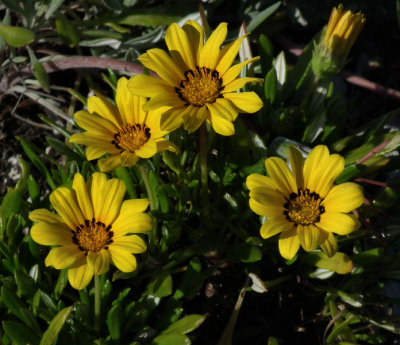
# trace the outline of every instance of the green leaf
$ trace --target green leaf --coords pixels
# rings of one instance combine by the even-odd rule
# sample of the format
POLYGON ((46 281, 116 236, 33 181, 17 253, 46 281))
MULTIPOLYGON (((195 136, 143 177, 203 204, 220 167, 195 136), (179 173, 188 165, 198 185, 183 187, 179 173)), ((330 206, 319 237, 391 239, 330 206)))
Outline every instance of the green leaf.
POLYGON ((342 172, 337 178, 335 181, 336 184, 340 184, 348 181, 359 175, 364 169, 365 171, 365 166, 361 165, 356 165, 353 164, 346 166, 342 172))
POLYGON ((37 205, 37 204, 40 200, 40 190, 38 185, 36 181, 32 175, 29 175, 27 183, 28 187, 28 193, 30 198, 31 198, 33 205, 37 205))
POLYGON ((279 345, 279 344, 278 340, 274 337, 269 337, 268 340, 267 345, 279 345))
POLYGON ((123 16, 122 18, 115 21, 119 24, 133 25, 152 26, 159 26, 168 25, 178 21, 187 13, 175 7, 168 9, 164 7, 149 7, 145 8, 137 8, 129 13, 123 16))
POLYGON ((2 218, 2 229, 6 229, 8 222, 8 221, 12 214, 18 214, 22 204, 23 200, 19 192, 15 189, 9 189, 7 193, 4 197, 1 204, 2 218))
POLYGON ((148 294, 157 297, 161 298, 170 295, 172 292, 172 278, 168 271, 161 271, 156 274, 153 279, 148 285, 146 290, 148 294))
POLYGON ((162 334, 173 333, 186 334, 192 331, 200 326, 204 321, 206 317, 203 315, 195 314, 191 314, 179 320, 171 325, 166 329, 162 332, 162 334))
POLYGON ((310 252, 303 255, 303 260, 307 263, 315 266, 321 268, 327 269, 335 272, 339 274, 346 274, 351 272, 354 266, 352 261, 350 257, 343 253, 339 252, 335 253, 332 257, 328 257, 324 252, 314 252, 310 252))
POLYGON ((42 334, 42 332, 38 323, 35 317, 32 312, 28 309, 24 308, 21 308, 20 311, 22 317, 21 318, 22 321, 39 336, 43 335, 42 334))
POLYGON ((273 56, 273 46, 270 40, 263 34, 261 34, 258 41, 259 45, 260 63, 261 63, 262 71, 263 75, 266 75, 269 70, 270 70, 272 66, 273 56))
POLYGON ((265 78, 264 85, 264 94, 266 99, 270 101, 271 104, 273 104, 276 98, 277 90, 277 81, 276 68, 272 67, 267 74, 265 78))
POLYGON ((234 244, 230 245, 227 249, 228 255, 228 260, 235 262, 243 262, 247 263, 254 262, 261 260, 262 256, 262 252, 261 252, 260 248, 254 246, 246 243, 236 243, 238 244, 234 244))
POLYGON ((170 334, 162 334, 156 337, 151 344, 152 345, 190 345, 191 343, 190 339, 185 335, 183 334, 172 334, 168 333, 170 334))
POLYGON ((45 15, 45 19, 48 20, 53 14, 62 4, 65 1, 63 0, 51 0, 50 4, 49 5, 45 15))
POLYGON ((250 32, 254 31, 257 27, 261 24, 278 9, 281 4, 281 1, 279 1, 253 16, 249 23, 247 25, 247 31, 250 32))
POLYGON ((373 202, 373 205, 377 207, 383 209, 385 209, 389 208, 397 203, 399 199, 399 193, 395 190, 389 187, 387 187, 380 192, 373 202))
POLYGON ((17 317, 21 319, 22 318, 20 310, 25 308, 24 304, 12 290, 5 286, 4 285, 1 289, 1 297, 2 301, 11 312, 13 314, 17 317))
POLYGON ((192 298, 196 295, 203 284, 204 278, 202 271, 201 263, 199 257, 195 257, 190 260, 188 269, 185 271, 178 289, 176 293, 180 293, 188 299, 192 298))
POLYGON ((84 160, 80 155, 75 152, 67 145, 63 142, 55 138, 51 137, 46 137, 46 139, 47 143, 59 153, 64 155, 68 157, 71 161, 75 161, 79 164, 82 164, 84 160))
POLYGON ((37 79, 39 83, 46 92, 50 92, 50 88, 49 83, 47 72, 45 70, 43 66, 40 62, 36 57, 34 52, 28 45, 27 49, 30 57, 30 61, 35 78, 37 79))
POLYGON ((7 44, 13 47, 19 47, 24 46, 28 44, 34 40, 35 36, 33 32, 27 29, 3 24, 0 23, 0 36, 5 40, 7 44))
POLYGON ((111 339, 116 340, 120 339, 122 322, 123 310, 120 304, 116 305, 114 305, 109 311, 107 315, 107 319, 106 322, 110 333, 111 339))
POLYGON ((69 306, 61 310, 53 319, 50 323, 50 324, 48 328, 44 333, 42 338, 40 342, 40 345, 51 345, 58 334, 62 328, 64 324, 68 318, 72 310, 73 306, 69 306))
POLYGON ((39 344, 39 337, 35 333, 22 323, 15 321, 3 321, 2 324, 5 332, 13 342, 17 345, 28 345, 26 344, 34 345, 39 344))
POLYGON ((125 182, 126 187, 129 198, 133 199, 137 198, 137 194, 136 189, 131 176, 128 169, 124 167, 120 166, 114 170, 115 175, 120 179, 125 182))
POLYGON ((67 17, 60 13, 58 13, 56 17, 56 28, 59 35, 63 40, 64 42, 70 46, 77 46, 80 40, 79 33, 76 29, 74 25, 67 19, 67 17))
POLYGON ((24 273, 20 270, 15 270, 14 272, 14 276, 18 289, 18 291, 22 296, 31 297, 36 293, 36 285, 33 279, 29 276, 24 273))

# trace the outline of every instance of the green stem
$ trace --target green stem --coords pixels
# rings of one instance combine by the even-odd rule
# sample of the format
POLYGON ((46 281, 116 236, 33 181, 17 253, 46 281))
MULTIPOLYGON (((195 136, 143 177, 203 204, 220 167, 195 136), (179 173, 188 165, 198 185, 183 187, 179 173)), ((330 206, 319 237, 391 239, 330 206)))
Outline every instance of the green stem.
MULTIPOLYGON (((136 166, 139 173, 144 182, 145 186, 148 196, 150 204, 150 208, 152 212, 156 210, 156 206, 155 197, 150 182, 148 175, 144 168, 142 164, 137 164, 136 166)), ((150 233, 149 234, 149 246, 150 252, 154 252, 157 242, 157 224, 156 220, 154 216, 152 216, 153 220, 153 227, 150 233)))
POLYGON ((94 275, 95 289, 95 295, 94 314, 94 326, 96 331, 100 331, 100 319, 101 303, 100 284, 100 276, 98 275, 94 275))
POLYGON ((200 128, 200 161, 201 183, 201 197, 203 209, 208 207, 208 179, 207 156, 207 152, 206 129, 206 125, 204 121, 200 128))

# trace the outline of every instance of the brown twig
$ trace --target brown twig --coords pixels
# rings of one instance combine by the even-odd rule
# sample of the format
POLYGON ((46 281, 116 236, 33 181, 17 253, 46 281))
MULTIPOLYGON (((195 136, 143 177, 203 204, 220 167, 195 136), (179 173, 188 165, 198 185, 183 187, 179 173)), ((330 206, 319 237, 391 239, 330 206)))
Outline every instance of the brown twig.
POLYGON ((365 183, 378 186, 385 188, 389 187, 388 186, 386 183, 372 180, 363 178, 356 178, 352 181, 359 183, 365 183))
POLYGON ((356 164, 356 165, 364 163, 366 161, 372 157, 376 154, 388 144, 391 140, 392 139, 388 139, 386 140, 377 146, 366 155, 354 164, 356 164))

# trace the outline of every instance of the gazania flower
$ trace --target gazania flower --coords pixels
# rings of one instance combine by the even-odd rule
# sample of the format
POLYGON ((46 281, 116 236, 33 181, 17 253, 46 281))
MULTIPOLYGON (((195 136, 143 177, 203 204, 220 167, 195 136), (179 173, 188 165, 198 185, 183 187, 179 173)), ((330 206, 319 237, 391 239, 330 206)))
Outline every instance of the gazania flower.
POLYGON ((337 8, 333 8, 322 42, 314 49, 312 63, 312 68, 317 77, 322 78, 327 78, 338 72, 345 64, 350 50, 365 24, 366 19, 361 12, 355 14, 348 10, 349 11, 344 12, 342 3, 337 8))
POLYGON ((165 130, 174 130, 183 123, 186 130, 195 131, 206 119, 216 132, 222 135, 234 135, 234 129, 233 122, 239 113, 253 113, 259 110, 263 104, 259 97, 253 92, 236 92, 249 82, 262 81, 258 78, 237 78, 242 68, 258 58, 253 58, 238 64, 231 66, 240 48, 244 35, 220 50, 220 47, 227 35, 227 23, 221 23, 204 44, 204 32, 201 26, 195 21, 187 21, 181 29, 175 22, 167 29, 165 39, 170 55, 160 49, 151 49, 139 57, 139 61, 146 67, 157 73, 161 79, 145 75, 134 76, 128 83, 128 87, 134 94, 152 98, 144 106, 145 110, 157 109, 162 106, 170 106, 169 110, 164 113, 161 120, 161 128, 165 130))
POLYGON ((313 250, 319 245, 329 257, 337 251, 337 244, 333 234, 346 235, 358 229, 360 224, 357 218, 353 215, 348 213, 362 204, 364 199, 362 189, 358 184, 349 182, 333 186, 334 181, 344 169, 344 158, 337 154, 330 155, 326 146, 320 145, 312 150, 305 162, 300 151, 290 146, 290 161, 292 170, 291 171, 283 160, 275 157, 266 159, 265 163, 269 177, 258 174, 248 176, 246 184, 250 191, 250 208, 257 214, 268 218, 261 227, 260 234, 265 239, 280 233, 279 242, 279 249, 282 256, 287 259, 292 259, 301 245, 307 252, 313 250))
POLYGON ((118 179, 107 180, 106 175, 101 173, 94 173, 91 179, 86 184, 81 174, 76 174, 73 181, 72 190, 61 186, 51 193, 50 200, 58 215, 53 213, 46 209, 41 209, 31 212, 29 218, 36 223, 31 230, 31 235, 34 241, 42 245, 57 246, 50 251, 45 261, 46 266, 52 266, 57 269, 69 268, 68 277, 70 284, 76 289, 82 289, 88 285, 94 275, 99 275, 108 272, 110 261, 122 272, 130 272, 136 269, 136 260, 134 254, 146 251, 146 245, 142 238, 135 234, 149 231, 152 227, 152 218, 144 212, 150 202, 146 199, 133 199, 122 202, 126 188, 124 182, 118 179))
POLYGON ((142 107, 146 100, 145 98, 133 95, 127 88, 127 79, 123 77, 118 81, 116 93, 116 106, 100 95, 89 97, 88 102, 88 111, 78 111, 74 116, 77 124, 87 132, 71 135, 70 142, 87 145, 86 156, 88 160, 96 159, 106 154, 111 155, 98 161, 100 170, 104 172, 110 171, 119 166, 131 167, 141 158, 149 158, 161 151, 168 150, 178 153, 178 148, 163 137, 169 132, 160 130, 160 116, 163 109, 147 112, 143 111, 142 107))

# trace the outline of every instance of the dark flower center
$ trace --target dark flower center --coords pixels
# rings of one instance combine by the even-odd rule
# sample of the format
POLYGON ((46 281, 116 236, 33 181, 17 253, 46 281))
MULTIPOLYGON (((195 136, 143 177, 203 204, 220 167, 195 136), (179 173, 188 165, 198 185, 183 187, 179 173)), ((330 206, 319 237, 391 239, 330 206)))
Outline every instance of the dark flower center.
POLYGON ((86 219, 84 223, 77 226, 75 230, 72 230, 73 237, 72 239, 73 243, 77 245, 80 250, 87 252, 97 252, 104 248, 104 249, 108 249, 108 245, 112 243, 113 231, 111 231, 111 225, 107 226, 104 223, 97 221, 94 218, 90 221, 86 219))
POLYGON ((112 140, 112 144, 116 146, 116 148, 134 153, 135 151, 139 149, 150 139, 151 135, 150 128, 145 125, 147 124, 126 124, 121 127, 118 132, 114 136, 114 140, 112 140))

